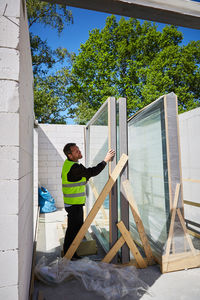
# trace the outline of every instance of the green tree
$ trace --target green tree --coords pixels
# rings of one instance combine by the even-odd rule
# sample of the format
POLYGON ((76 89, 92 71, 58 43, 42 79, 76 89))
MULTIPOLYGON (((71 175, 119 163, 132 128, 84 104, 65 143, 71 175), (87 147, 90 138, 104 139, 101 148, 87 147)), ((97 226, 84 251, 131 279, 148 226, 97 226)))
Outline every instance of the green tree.
POLYGON ((186 46, 179 46, 183 38, 181 31, 180 33, 175 26, 165 26, 162 32, 158 32, 156 24, 149 22, 144 22, 142 25, 138 20, 131 18, 126 21, 123 17, 118 23, 113 15, 107 18, 105 26, 101 31, 97 29, 92 30, 86 43, 81 45, 80 53, 73 59, 73 63, 71 84, 68 90, 71 98, 76 105, 70 111, 72 116, 75 116, 77 122, 81 124, 86 123, 106 99, 110 96, 123 97, 127 97, 128 111, 128 116, 150 103, 162 94, 168 93, 173 91, 178 95, 179 103, 179 111, 184 111, 199 106, 200 86, 198 85, 200 73, 199 63, 200 57, 200 41, 196 42, 192 42, 186 46))
POLYGON ((47 40, 42 40, 40 36, 32 33, 32 26, 38 22, 41 26, 47 26, 53 30, 56 30, 58 35, 60 35, 65 25, 73 22, 72 14, 65 4, 61 5, 56 4, 52 4, 38 0, 27 0, 27 10, 29 23, 31 48, 34 79, 34 106, 36 119, 37 119, 42 123, 65 123, 67 117, 61 115, 60 112, 65 111, 68 105, 66 94, 67 92, 67 86, 70 80, 69 69, 70 68, 71 56, 65 48, 61 48, 53 49, 48 45, 47 40))

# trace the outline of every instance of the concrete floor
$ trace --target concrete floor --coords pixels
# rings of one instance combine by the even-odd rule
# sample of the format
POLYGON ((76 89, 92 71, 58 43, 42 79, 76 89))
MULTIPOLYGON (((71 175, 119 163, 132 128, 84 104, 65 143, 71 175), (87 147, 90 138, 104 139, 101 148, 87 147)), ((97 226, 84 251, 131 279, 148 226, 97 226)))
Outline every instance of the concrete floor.
MULTIPOLYGON (((136 294, 123 297, 124 300, 140 300, 138 299, 147 300, 151 299, 160 300, 184 300, 188 299, 195 300, 200 300, 200 268, 193 269, 169 273, 165 274, 161 274, 160 269, 158 265, 154 265, 146 268, 147 269, 136 269, 137 276, 149 286, 149 294, 146 293, 138 295, 136 294)), ((36 263, 44 254, 50 261, 60 256, 60 242, 58 236, 58 226, 64 222, 66 217, 64 211, 59 210, 53 213, 41 215, 39 224, 37 246, 36 263)), ((45 300, 53 300, 57 299, 62 300, 102 300, 106 298, 93 291, 87 291, 84 286, 83 283, 76 279, 66 280, 60 284, 56 285, 47 285, 36 279, 34 286, 33 300, 37 300, 39 290, 45 300)), ((104 256, 103 250, 100 250, 97 256, 91 256, 90 259, 95 259, 97 260, 104 256)))

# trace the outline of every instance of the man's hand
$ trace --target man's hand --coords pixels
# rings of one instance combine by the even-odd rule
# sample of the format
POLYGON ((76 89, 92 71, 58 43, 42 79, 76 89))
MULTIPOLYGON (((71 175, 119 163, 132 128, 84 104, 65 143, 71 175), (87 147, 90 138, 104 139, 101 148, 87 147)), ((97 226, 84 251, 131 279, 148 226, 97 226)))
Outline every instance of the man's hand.
POLYGON ((115 151, 112 149, 108 151, 104 159, 104 160, 106 163, 112 160, 112 159, 115 155, 115 151))

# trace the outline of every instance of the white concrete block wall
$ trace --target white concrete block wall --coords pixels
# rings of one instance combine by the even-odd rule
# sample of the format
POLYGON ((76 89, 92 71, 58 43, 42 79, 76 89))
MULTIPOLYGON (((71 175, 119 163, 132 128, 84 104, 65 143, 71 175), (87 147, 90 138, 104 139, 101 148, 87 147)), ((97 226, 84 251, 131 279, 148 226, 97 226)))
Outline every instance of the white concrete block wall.
POLYGON ((29 33, 25 5, 26 1, 21 1, 20 35, 19 50, 20 56, 19 79, 19 98, 20 102, 19 119, 19 162, 20 160, 19 169, 19 201, 18 224, 19 231, 18 235, 19 263, 19 276, 18 280, 19 288, 19 299, 28 299, 29 287, 32 262, 33 240, 33 136, 34 116, 33 93, 33 81, 32 64, 30 48, 29 33))
POLYGON ((19 175, 19 50, 16 48, 19 43, 19 28, 20 6, 20 1, 1 1, 0 6, 0 18, 1 22, 0 31, 0 58, 1 56, 0 65, 0 155, 0 188, 1 186, 0 200, 2 207, 0 212, 1 216, 0 239, 0 299, 12 299, 13 291, 17 291, 13 299, 18 299, 18 217, 18 203, 19 187, 18 183, 19 175), (7 62, 12 60, 12 66, 7 62), (12 42, 9 37, 13 36, 12 42), (14 9, 10 10, 12 4, 14 9), (16 20, 16 24, 12 23, 16 20))
POLYGON ((56 201, 56 207, 61 208, 63 207, 63 201, 61 181, 61 175, 62 167, 63 163, 66 158, 63 152, 63 147, 68 143, 73 142, 77 144, 81 150, 84 158, 80 160, 80 163, 85 164, 84 134, 84 126, 78 125, 64 125, 44 124, 40 124, 38 128, 38 143, 39 147, 38 152, 38 177, 39 185, 46 187, 56 201))
MULTIPOLYGON (((184 200, 200 203, 200 150, 200 136, 199 132, 200 124, 200 108, 195 109, 179 115, 180 137, 181 159, 182 166, 183 188, 183 196, 184 200)), ((200 224, 200 208, 195 207, 191 206, 185 205, 185 218, 200 224)), ((196 228, 199 232, 200 229, 196 228)))
POLYGON ((32 85, 33 81, 30 48, 25 5, 25 1, 19 0, 1 0, 0 3, 0 109, 0 185, 1 191, 0 198, 2 207, 0 221, 0 299, 16 299, 24 300, 28 299, 30 275, 32 258, 33 240, 33 159, 33 100, 32 85))
POLYGON ((38 207, 38 128, 34 128, 34 194, 33 211, 34 216, 33 219, 34 219, 33 234, 35 234, 36 223, 37 219, 38 207))

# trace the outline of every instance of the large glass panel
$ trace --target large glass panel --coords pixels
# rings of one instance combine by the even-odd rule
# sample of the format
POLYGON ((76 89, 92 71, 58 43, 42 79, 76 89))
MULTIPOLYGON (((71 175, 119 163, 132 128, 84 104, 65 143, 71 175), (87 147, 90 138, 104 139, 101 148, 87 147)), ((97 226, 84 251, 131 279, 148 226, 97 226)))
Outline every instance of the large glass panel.
MULTIPOLYGON (((103 160, 108 150, 108 104, 103 107, 103 108, 96 118, 93 119, 89 125, 89 159, 88 166, 94 166, 103 160)), ((105 200, 103 205, 99 211, 94 221, 92 228, 95 234, 96 234, 104 249, 107 251, 109 250, 109 196, 107 196, 105 200)), ((89 190, 91 191, 93 190, 93 195, 90 191, 90 202, 91 200, 93 205, 96 199, 94 192, 95 190, 96 195, 101 193, 102 190, 107 182, 109 178, 108 169, 108 163, 104 170, 97 176, 91 178, 92 184, 91 183, 92 189, 89 190)))
MULTIPOLYGON (((165 243, 167 239, 168 231, 169 203, 168 182, 166 148, 166 139, 164 121, 163 99, 161 99, 137 114, 128 123, 128 144, 129 166, 129 179, 132 186, 133 194, 136 201, 143 224, 154 254, 162 254, 165 243)), ((131 211, 130 212, 130 229, 134 239, 140 241, 140 240, 131 211)))

